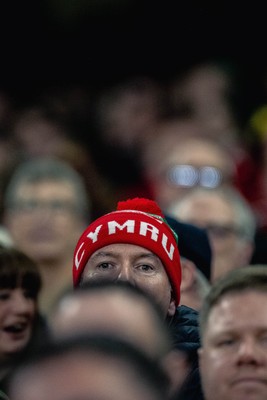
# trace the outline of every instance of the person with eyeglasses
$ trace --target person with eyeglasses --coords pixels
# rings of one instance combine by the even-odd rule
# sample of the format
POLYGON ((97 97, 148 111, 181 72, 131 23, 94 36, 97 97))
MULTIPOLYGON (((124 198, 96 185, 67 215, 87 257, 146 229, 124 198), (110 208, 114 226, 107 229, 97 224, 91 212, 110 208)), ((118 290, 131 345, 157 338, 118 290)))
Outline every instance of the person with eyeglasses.
POLYGON ((22 250, 38 264, 41 272, 43 284, 39 297, 40 307, 43 314, 48 315, 55 299, 61 290, 72 283, 71 268, 73 251, 81 230, 86 226, 90 218, 90 200, 83 177, 68 163, 56 158, 42 157, 20 163, 14 171, 9 180, 4 196, 3 222, 11 236, 15 246, 22 250))
POLYGON ((157 126, 157 132, 154 136, 153 141, 143 148, 142 155, 142 160, 144 173, 153 197, 165 212, 172 202, 183 197, 183 196, 196 187, 202 187, 210 189, 222 186, 231 183, 235 183, 237 179, 237 173, 235 160, 229 147, 220 141, 207 137, 200 124, 189 118, 175 118, 167 119, 157 126))
POLYGON ((255 246, 256 218, 250 206, 240 193, 232 186, 228 185, 223 187, 209 188, 198 187, 194 189, 181 199, 173 202, 168 210, 170 214, 182 221, 193 224, 206 229, 209 237, 213 253, 211 273, 211 281, 213 282, 230 270, 241 267, 250 263, 255 246))

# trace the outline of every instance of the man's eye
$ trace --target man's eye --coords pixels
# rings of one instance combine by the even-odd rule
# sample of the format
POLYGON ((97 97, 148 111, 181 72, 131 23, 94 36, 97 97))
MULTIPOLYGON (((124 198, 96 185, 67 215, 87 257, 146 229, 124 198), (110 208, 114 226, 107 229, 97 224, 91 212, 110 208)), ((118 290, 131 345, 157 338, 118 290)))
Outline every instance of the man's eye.
POLYGON ((143 264, 139 266, 139 270, 140 268, 143 272, 144 271, 150 272, 148 271, 153 271, 154 269, 151 265, 143 264))
POLYGON ((102 263, 98 265, 98 269, 110 269, 112 267, 110 263, 106 262, 102 263))
POLYGON ((225 347, 230 346, 234 344, 234 339, 230 339, 231 338, 227 339, 223 339, 219 341, 218 342, 218 347, 225 347))

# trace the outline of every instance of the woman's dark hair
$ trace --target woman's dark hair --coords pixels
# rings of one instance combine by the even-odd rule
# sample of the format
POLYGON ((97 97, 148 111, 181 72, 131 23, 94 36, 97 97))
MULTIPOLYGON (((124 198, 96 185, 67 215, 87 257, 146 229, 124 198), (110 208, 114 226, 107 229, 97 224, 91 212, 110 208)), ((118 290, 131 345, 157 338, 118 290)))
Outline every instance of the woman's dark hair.
MULTIPOLYGON (((37 303, 42 284, 41 275, 37 265, 33 260, 24 253, 18 249, 13 247, 4 247, 0 245, 0 289, 13 289, 20 288, 27 292, 27 296, 31 297, 37 303)), ((50 333, 46 319, 39 311, 38 307, 37 307, 31 336, 26 346, 19 352, 15 354, 13 358, 8 361, 11 367, 16 365, 18 362, 22 362, 27 359, 30 354, 35 352, 37 348, 50 340, 50 333)), ((5 391, 13 368, 12 367, 9 373, 1 379, 1 388, 5 391)))
POLYGON ((42 282, 40 272, 37 266, 34 261, 25 254, 19 250, 15 248, 6 247, 0 246, 0 289, 4 289, 8 288, 12 289, 20 287, 27 291, 32 298, 36 299, 40 291, 42 282))

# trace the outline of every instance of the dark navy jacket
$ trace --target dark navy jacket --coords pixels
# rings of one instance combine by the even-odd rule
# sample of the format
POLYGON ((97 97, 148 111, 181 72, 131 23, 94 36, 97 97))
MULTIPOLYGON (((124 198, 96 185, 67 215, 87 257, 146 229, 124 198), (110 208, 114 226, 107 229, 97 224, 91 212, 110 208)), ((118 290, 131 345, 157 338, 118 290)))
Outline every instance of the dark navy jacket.
POLYGON ((175 315, 167 321, 169 325, 170 330, 173 341, 174 348, 184 351, 188 356, 192 368, 190 373, 179 392, 172 397, 172 400, 202 400, 204 399, 202 391, 198 365, 198 359, 197 350, 200 346, 200 342, 198 322, 198 312, 192 308, 182 305, 177 307, 175 315))

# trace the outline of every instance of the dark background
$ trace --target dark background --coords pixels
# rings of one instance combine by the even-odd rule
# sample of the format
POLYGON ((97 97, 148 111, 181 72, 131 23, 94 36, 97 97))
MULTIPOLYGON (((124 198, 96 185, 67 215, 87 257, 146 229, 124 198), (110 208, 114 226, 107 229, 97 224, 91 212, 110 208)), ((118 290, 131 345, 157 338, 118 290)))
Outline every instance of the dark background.
POLYGON ((203 1, 133 0, 53 0, 11 1, 1 3, 0 20, 1 50, 1 85, 10 89, 23 92, 33 92, 44 86, 53 84, 64 85, 73 82, 99 87, 131 74, 147 74, 166 81, 179 71, 184 69, 193 63, 205 59, 229 59, 240 66, 240 74, 244 74, 244 81, 248 82, 252 76, 256 83, 266 71, 266 41, 264 4, 255 2, 237 3, 229 0, 212 2, 203 1))

